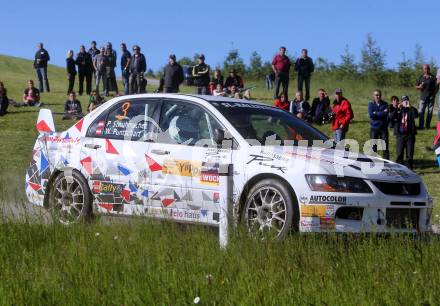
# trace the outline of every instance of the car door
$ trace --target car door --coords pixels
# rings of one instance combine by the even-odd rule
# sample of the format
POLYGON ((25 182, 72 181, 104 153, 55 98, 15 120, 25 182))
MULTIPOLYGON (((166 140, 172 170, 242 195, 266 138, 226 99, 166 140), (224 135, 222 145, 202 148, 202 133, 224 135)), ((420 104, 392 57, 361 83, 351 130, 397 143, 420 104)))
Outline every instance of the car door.
POLYGON ((143 214, 145 208, 149 201, 149 186, 151 177, 148 170, 145 156, 148 151, 150 133, 154 125, 154 117, 160 101, 156 99, 132 99, 119 102, 100 115, 89 127, 83 148, 83 155, 80 160, 83 168, 90 176, 91 189, 95 199, 95 203, 101 213, 139 214, 143 214))
MULTIPOLYGON (((213 130, 222 127, 212 115, 199 105, 185 101, 174 99, 164 99, 162 103, 159 122, 160 131, 156 135, 154 141, 150 144, 148 157, 151 173, 151 189, 155 191, 151 199, 151 214, 159 217, 175 219, 182 221, 210 223, 216 222, 214 218, 218 219, 219 179, 218 173, 219 161, 218 157, 219 151, 213 142, 213 130)), ((224 153, 230 159, 230 150, 224 153)))

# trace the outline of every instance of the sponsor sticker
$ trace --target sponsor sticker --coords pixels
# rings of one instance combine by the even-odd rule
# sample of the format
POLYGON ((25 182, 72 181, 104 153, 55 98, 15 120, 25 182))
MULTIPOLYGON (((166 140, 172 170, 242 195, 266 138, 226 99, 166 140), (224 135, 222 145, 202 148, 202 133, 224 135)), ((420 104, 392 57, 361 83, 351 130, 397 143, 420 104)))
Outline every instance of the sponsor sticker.
POLYGON ((111 182, 95 181, 94 181, 92 185, 92 189, 93 193, 108 194, 119 194, 123 191, 124 185, 120 184, 116 184, 111 182))
POLYGON ((309 204, 319 204, 323 203, 340 204, 345 204, 347 203, 347 199, 345 196, 329 195, 311 195, 310 198, 309 204))
POLYGON ((300 226, 303 231, 319 231, 320 227, 320 218, 318 217, 302 217, 300 221, 300 226))
POLYGON ((321 217, 320 220, 320 226, 321 230, 334 230, 336 229, 336 225, 335 220, 333 217, 321 217))
POLYGON ((218 186, 219 184, 219 164, 217 163, 207 163, 203 162, 200 177, 200 183, 203 184, 213 185, 218 186))
POLYGON ((321 204, 319 205, 301 205, 300 210, 301 208, 301 217, 323 217, 334 216, 335 210, 334 205, 321 204))
POLYGON ((165 174, 182 176, 189 177, 195 177, 200 176, 201 168, 201 163, 197 161, 181 160, 165 160, 162 167, 162 172, 165 174))

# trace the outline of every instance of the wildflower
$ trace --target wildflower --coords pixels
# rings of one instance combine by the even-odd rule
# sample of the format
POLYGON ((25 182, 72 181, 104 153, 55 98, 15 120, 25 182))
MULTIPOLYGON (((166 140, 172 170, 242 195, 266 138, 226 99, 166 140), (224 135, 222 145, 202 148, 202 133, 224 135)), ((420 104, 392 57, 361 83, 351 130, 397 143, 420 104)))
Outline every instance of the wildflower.
POLYGON ((117 235, 113 237, 114 240, 118 240, 119 239, 117 235))
POLYGON ((196 297, 194 300, 194 304, 198 304, 200 301, 200 297, 196 297))
POLYGON ((209 275, 206 275, 206 277, 208 284, 211 284, 212 279, 212 275, 211 274, 207 274, 209 275))
POLYGON ((100 236, 100 233, 98 232, 96 233, 95 234, 96 237, 100 236))

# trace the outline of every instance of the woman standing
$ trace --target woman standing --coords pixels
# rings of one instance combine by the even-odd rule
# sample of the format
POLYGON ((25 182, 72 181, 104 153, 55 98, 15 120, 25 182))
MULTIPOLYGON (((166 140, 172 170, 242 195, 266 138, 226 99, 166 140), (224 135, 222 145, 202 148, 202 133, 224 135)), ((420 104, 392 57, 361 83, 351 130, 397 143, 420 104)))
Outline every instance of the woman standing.
POLYGON ((73 90, 76 75, 77 71, 76 73, 75 59, 74 61, 73 56, 74 55, 73 50, 69 50, 67 53, 66 63, 66 67, 68 78, 68 89, 67 94, 69 95, 73 90))

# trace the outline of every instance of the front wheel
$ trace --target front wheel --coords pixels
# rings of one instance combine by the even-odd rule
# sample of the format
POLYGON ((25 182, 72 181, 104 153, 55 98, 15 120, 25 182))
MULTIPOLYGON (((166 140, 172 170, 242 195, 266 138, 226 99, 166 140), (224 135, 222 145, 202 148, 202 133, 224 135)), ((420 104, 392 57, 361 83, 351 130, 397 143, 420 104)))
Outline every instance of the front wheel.
POLYGON ((284 182, 277 179, 264 179, 253 186, 247 196, 245 204, 242 213, 241 219, 251 234, 258 237, 274 239, 281 239, 297 224, 298 214, 298 207, 296 199, 289 190, 284 182))
POLYGON ((86 221, 90 219, 92 215, 92 197, 85 178, 77 171, 73 170, 72 172, 68 171, 61 172, 54 180, 49 191, 49 208, 51 211, 54 218, 61 223, 66 225, 82 221, 86 221))

